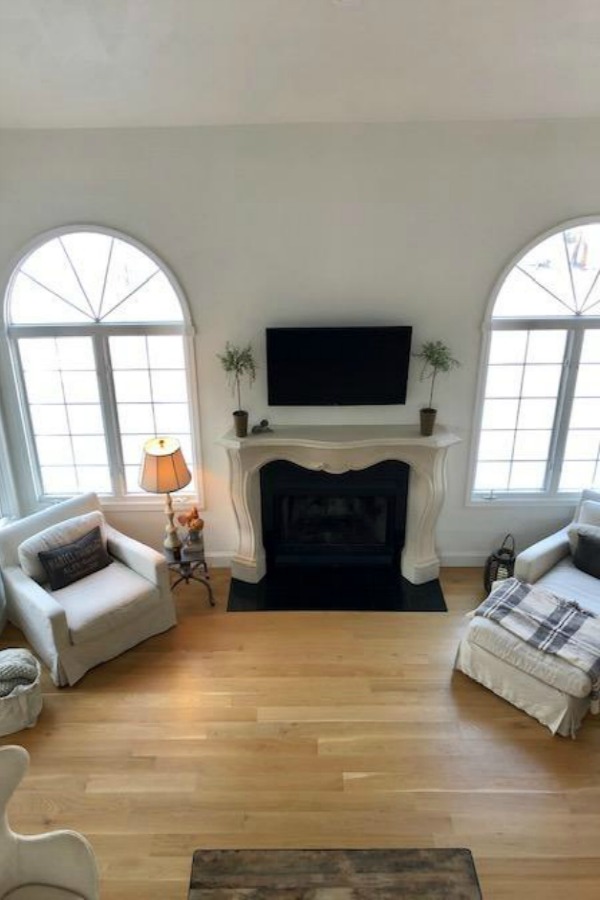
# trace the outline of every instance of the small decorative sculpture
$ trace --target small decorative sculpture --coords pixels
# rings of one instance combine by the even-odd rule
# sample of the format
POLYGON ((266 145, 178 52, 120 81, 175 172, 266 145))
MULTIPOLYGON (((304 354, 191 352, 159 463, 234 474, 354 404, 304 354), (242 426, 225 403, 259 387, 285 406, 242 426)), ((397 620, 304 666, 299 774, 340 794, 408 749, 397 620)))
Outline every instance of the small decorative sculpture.
POLYGON ((259 424, 253 426, 251 430, 252 434, 258 434, 272 432, 273 429, 269 427, 269 421, 266 419, 262 419, 259 424))
POLYGON ((204 526, 204 520, 200 518, 197 506, 194 505, 188 513, 181 514, 176 518, 179 524, 186 528, 188 533, 186 542, 188 545, 200 542, 200 536, 204 526))

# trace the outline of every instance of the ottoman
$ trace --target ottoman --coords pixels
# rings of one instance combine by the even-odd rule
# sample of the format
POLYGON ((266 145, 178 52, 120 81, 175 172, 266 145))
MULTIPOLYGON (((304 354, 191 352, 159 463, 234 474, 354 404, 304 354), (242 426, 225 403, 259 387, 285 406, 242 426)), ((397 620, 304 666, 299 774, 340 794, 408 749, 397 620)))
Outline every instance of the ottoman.
POLYGON ((552 733, 573 737, 590 707, 591 680, 586 673, 562 659, 532 647, 494 621, 476 615, 471 619, 466 633, 460 642, 454 667, 548 727, 552 733))

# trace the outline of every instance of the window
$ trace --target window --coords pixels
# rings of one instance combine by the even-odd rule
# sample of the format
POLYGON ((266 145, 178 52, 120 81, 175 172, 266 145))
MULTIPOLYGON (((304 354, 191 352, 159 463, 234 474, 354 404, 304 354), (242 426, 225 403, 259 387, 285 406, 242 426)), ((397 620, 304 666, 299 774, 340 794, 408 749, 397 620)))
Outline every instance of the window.
POLYGON ((486 354, 472 496, 478 500, 527 496, 567 497, 588 487, 600 488, 600 223, 588 221, 557 231, 529 248, 502 278, 495 294, 486 339, 486 354))
POLYGON ((148 497, 136 484, 143 444, 149 437, 163 434, 178 437, 192 473, 195 459, 191 408, 193 358, 183 294, 166 268, 153 254, 121 235, 102 230, 63 230, 36 247, 21 261, 10 282, 7 298, 7 332, 12 352, 32 470, 38 497, 67 495, 89 490, 119 498, 137 494, 148 497))

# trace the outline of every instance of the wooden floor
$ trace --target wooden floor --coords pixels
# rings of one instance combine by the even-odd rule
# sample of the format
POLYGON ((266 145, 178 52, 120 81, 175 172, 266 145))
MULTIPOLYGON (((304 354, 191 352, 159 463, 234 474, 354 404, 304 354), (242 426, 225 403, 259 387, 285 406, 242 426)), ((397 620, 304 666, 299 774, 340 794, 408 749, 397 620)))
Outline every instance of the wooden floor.
MULTIPOLYGON (((0 742, 22 744, 31 752, 32 768, 9 808, 12 827, 27 833, 61 827, 79 829, 90 838, 99 860, 104 900, 185 900, 193 849, 200 847, 469 847, 474 855, 486 899, 592 900, 600 895, 600 722, 588 717, 576 741, 552 737, 545 728, 452 669, 455 648, 465 625, 464 613, 481 597, 479 570, 447 569, 442 576, 450 613, 225 613, 227 572, 213 572, 218 605, 211 611, 200 585, 178 588, 179 626, 89 673, 75 688, 58 690, 45 679, 44 709, 36 727, 0 742)), ((19 632, 8 627, 0 638, 0 646, 24 645, 19 632)))

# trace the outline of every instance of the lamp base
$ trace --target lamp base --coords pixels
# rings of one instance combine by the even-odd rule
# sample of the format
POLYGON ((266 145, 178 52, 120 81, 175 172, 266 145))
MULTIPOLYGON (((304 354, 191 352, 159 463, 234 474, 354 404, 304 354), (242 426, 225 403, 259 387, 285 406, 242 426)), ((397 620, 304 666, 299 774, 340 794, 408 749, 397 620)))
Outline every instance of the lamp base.
POLYGON ((175 556, 179 555, 182 545, 174 521, 174 514, 170 492, 165 494, 165 512, 168 522, 165 528, 165 537, 163 543, 165 549, 172 551, 175 556))

